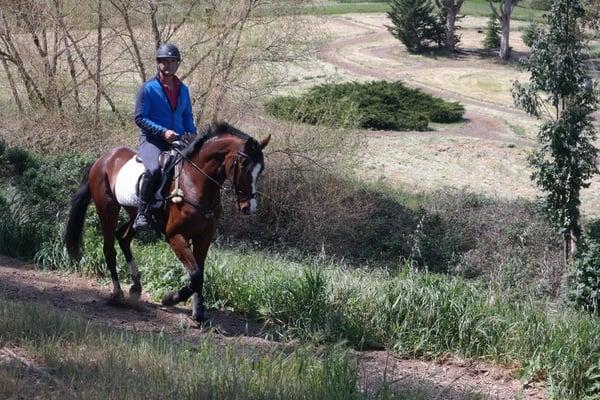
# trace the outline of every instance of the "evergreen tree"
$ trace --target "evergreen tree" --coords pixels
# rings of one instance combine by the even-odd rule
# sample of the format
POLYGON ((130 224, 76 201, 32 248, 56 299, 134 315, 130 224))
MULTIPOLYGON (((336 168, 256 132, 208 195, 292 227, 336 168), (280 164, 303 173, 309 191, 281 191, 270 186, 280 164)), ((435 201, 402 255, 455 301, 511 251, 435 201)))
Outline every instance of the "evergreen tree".
POLYGON ((464 16, 458 14, 465 0, 434 0, 440 12, 440 25, 444 27, 445 30, 444 35, 444 40, 443 47, 444 45, 448 51, 455 51, 457 46, 460 41, 460 36, 456 34, 456 30, 461 28, 455 24, 464 16))
POLYGON ((483 43, 484 48, 488 49, 492 49, 499 48, 501 43, 500 29, 500 25, 498 19, 492 14, 489 19, 486 27, 485 36, 483 43))
POLYGON ((585 63, 584 46, 581 23, 584 12, 581 0, 554 0, 549 13, 545 15, 546 25, 544 33, 533 43, 529 59, 524 63, 531 74, 528 87, 515 82, 513 89, 515 103, 532 115, 542 117, 542 111, 546 110, 545 121, 538 132, 539 148, 529 157, 530 164, 534 170, 532 178, 544 193, 543 204, 551 222, 564 237, 565 262, 576 252, 576 244, 581 232, 579 207, 581 189, 589 186, 591 177, 598 172, 596 161, 598 151, 593 145, 596 135, 591 114, 597 109, 598 100, 585 63))
POLYGON ((433 13, 434 7, 430 0, 391 0, 390 4, 391 10, 388 15, 394 25, 387 27, 390 32, 405 45, 410 52, 417 53, 424 51, 434 43, 438 45, 445 43, 444 33, 445 29, 433 13))

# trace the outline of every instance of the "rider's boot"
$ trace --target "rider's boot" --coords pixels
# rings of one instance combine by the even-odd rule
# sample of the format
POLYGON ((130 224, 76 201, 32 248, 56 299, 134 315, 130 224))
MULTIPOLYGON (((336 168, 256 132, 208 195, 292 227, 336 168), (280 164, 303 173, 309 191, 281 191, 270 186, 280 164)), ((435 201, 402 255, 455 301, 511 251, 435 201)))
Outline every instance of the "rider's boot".
POLYGON ((149 174, 145 173, 143 176, 139 195, 140 201, 137 215, 132 228, 137 231, 146 230, 150 230, 152 229, 150 221, 151 220, 150 213, 150 209, 152 202, 154 199, 154 189, 153 180, 149 174))

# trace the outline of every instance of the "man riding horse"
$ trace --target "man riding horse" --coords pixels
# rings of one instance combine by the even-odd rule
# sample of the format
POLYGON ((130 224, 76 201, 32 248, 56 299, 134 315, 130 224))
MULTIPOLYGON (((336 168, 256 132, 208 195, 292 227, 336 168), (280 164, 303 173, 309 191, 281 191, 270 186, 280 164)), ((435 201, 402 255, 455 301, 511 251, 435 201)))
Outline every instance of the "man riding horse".
POLYGON ((188 87, 180 81, 175 74, 181 61, 181 56, 177 46, 166 42, 156 50, 156 59, 158 72, 156 76, 142 85, 137 94, 135 109, 135 122, 141 129, 140 143, 138 149, 138 157, 142 160, 145 170, 142 180, 139 195, 139 208, 133 227, 137 231, 151 229, 151 211, 155 198, 155 194, 160 183, 161 173, 159 162, 160 153, 169 150, 173 141, 182 139, 184 134, 198 134, 194 121, 188 87))

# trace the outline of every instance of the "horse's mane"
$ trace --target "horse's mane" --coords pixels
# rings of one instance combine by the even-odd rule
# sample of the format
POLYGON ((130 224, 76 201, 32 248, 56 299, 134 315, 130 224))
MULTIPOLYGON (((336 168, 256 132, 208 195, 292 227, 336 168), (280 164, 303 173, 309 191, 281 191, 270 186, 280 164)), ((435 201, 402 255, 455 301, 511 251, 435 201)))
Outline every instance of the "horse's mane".
POLYGON ((208 140, 223 134, 229 134, 256 145, 257 146, 251 146, 260 149, 260 146, 256 140, 247 134, 225 122, 220 122, 212 124, 199 133, 192 143, 181 153, 185 156, 189 158, 199 151, 208 140))

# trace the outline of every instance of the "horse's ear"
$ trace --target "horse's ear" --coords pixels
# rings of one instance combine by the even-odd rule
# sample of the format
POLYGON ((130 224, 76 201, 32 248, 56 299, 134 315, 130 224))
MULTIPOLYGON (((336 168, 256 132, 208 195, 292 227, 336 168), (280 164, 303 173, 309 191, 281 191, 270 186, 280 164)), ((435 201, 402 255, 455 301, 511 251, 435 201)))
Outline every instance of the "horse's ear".
POLYGON ((261 148, 262 149, 263 149, 269 144, 271 137, 271 135, 268 136, 268 137, 264 139, 260 142, 261 148))

